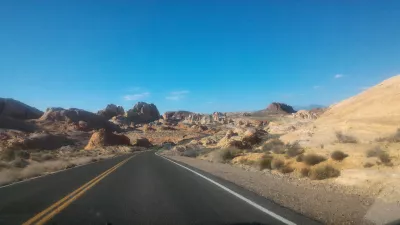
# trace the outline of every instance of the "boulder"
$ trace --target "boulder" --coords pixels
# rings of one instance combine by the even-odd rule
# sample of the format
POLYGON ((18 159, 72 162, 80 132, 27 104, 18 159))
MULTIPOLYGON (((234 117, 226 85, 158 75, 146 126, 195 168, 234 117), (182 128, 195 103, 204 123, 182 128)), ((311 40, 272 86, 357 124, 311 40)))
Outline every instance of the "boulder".
POLYGON ((134 142, 134 146, 141 147, 143 147, 148 148, 152 146, 151 142, 146 138, 137 138, 134 142))
POLYGON ((130 140, 127 136, 123 135, 118 135, 104 129, 100 129, 100 130, 94 133, 93 134, 90 139, 86 147, 85 146, 85 150, 90 150, 107 146, 126 145, 130 146, 130 140))
POLYGON ((72 108, 68 109, 58 108, 48 108, 43 115, 39 120, 46 121, 64 121, 78 125, 80 121, 86 122, 86 129, 90 130, 99 129, 104 129, 112 131, 120 131, 121 129, 120 127, 110 122, 102 116, 80 109, 72 108))
POLYGON ((132 109, 128 110, 125 114, 129 121, 136 123, 134 124, 143 123, 149 123, 154 121, 160 119, 160 115, 158 110, 156 106, 153 104, 148 104, 144 102, 138 102, 132 109))
POLYGON ((0 116, 9 117, 15 119, 21 120, 34 119, 40 118, 43 114, 43 112, 35 108, 13 99, 7 98, 0 98, 0 116))
POLYGON ((113 104, 108 104, 105 109, 101 110, 98 111, 97 114, 102 116, 109 120, 114 117, 117 116, 121 116, 125 114, 125 112, 122 106, 117 106, 113 104))
POLYGON ((242 142, 248 144, 248 145, 252 145, 260 143, 261 139, 258 135, 257 130, 255 129, 247 129, 242 139, 242 142))

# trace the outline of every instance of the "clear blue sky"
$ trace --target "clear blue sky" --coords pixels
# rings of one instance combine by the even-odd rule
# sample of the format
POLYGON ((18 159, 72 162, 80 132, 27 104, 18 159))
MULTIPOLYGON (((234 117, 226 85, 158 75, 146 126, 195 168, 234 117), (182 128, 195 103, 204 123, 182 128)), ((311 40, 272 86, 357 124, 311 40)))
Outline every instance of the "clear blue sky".
POLYGON ((280 101, 294 105, 321 104, 328 105, 354 95, 362 90, 400 72, 400 1, 237 1, 208 1, 204 0, 182 1, 147 0, 143 1, 72 1, 10 1, 0 1, 0 96, 14 98, 42 109, 52 106, 73 107, 94 111, 103 108, 109 103, 114 103, 130 109, 138 100, 155 103, 161 111, 183 109, 199 112, 255 110, 264 108, 272 101, 280 101))

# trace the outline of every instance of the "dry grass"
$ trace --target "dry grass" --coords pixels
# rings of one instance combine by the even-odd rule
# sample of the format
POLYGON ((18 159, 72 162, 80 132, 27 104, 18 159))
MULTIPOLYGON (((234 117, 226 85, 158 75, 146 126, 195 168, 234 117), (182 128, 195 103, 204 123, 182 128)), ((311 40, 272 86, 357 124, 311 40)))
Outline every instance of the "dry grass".
POLYGON ((365 169, 366 168, 369 168, 375 166, 373 165, 375 164, 368 162, 363 165, 365 169))
POLYGON ((189 149, 181 153, 182 156, 188 157, 195 158, 199 155, 198 151, 197 151, 193 149, 189 149))
POLYGON ((4 149, 4 150, 0 152, 0 160, 7 161, 11 161, 15 159, 16 157, 15 150, 9 149, 4 149))
POLYGON ((308 177, 310 172, 310 169, 308 167, 304 167, 300 169, 300 176, 303 177, 308 177))
POLYGON ((382 163, 386 164, 387 166, 390 162, 391 164, 391 159, 388 153, 386 152, 381 152, 378 156, 378 157, 382 163))
POLYGON ((400 129, 397 129, 396 133, 391 136, 384 138, 377 138, 376 141, 378 142, 382 142, 386 141, 392 143, 399 143, 400 141, 400 129))
POLYGON ((243 152, 239 149, 235 148, 227 148, 225 149, 221 149, 219 152, 221 158, 223 162, 228 162, 230 161, 241 154, 243 152))
POLYGON ((280 159, 275 158, 273 159, 272 160, 271 165, 271 169, 275 169, 277 170, 281 169, 284 165, 284 161, 280 159))
POLYGON ((314 168, 311 169, 309 173, 309 178, 313 180, 321 180, 336 177, 340 176, 340 171, 329 165, 325 165, 321 166, 318 166, 314 168))
POLYGON ((264 154, 262 158, 258 161, 259 169, 262 170, 266 169, 270 169, 272 168, 271 164, 272 164, 273 157, 269 155, 265 154, 264 154))
POLYGON ((304 155, 302 154, 298 155, 296 158, 296 162, 303 162, 304 155))
POLYGON ((381 153, 382 155, 383 150, 379 147, 377 147, 379 146, 375 147, 371 149, 369 149, 366 153, 366 157, 378 157, 381 153))
POLYGON ((318 164, 326 160, 326 158, 322 156, 315 154, 311 154, 313 153, 309 154, 308 154, 303 157, 303 162, 306 164, 311 166, 314 165, 318 164))
POLYGON ((285 174, 290 173, 294 171, 294 168, 287 164, 283 166, 279 169, 280 172, 285 174))
POLYGON ((298 142, 296 142, 292 144, 287 144, 286 147, 287 151, 286 149, 286 155, 289 157, 294 157, 299 155, 303 153, 304 153, 304 149, 300 146, 298 142))
POLYGON ((277 154, 283 154, 285 151, 285 145, 281 140, 277 139, 273 139, 265 143, 262 147, 262 151, 267 152, 267 151, 271 151, 277 154))
POLYGON ((355 137, 348 135, 344 135, 341 131, 340 133, 339 131, 335 133, 337 140, 340 143, 357 143, 357 139, 355 137))
POLYGON ((348 157, 348 154, 346 154, 343 152, 339 150, 335 150, 337 151, 332 152, 331 157, 332 159, 337 161, 341 161, 347 157, 348 157))

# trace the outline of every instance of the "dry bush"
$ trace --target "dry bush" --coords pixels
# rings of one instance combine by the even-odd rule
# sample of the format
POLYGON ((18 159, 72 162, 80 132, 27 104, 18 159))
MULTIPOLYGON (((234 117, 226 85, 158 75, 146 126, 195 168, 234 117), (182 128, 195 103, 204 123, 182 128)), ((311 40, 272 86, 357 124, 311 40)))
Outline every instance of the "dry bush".
POLYGON ((313 180, 321 180, 336 177, 340 176, 340 171, 329 165, 325 165, 321 166, 318 166, 314 168, 311 169, 309 173, 309 178, 313 180))
POLYGON ((400 142, 400 129, 397 129, 396 133, 391 136, 384 138, 377 138, 376 141, 378 142, 382 142, 386 141, 392 143, 396 143, 400 142))
POLYGON ((189 149, 181 153, 181 156, 189 157, 194 158, 198 156, 198 151, 197 151, 193 149, 189 149))
POLYGON ((240 149, 234 148, 228 148, 220 150, 220 156, 223 162, 227 162, 232 160, 234 158, 240 155, 242 151, 240 149))
POLYGON ((375 166, 373 165, 375 164, 368 162, 363 165, 365 169, 366 168, 369 168, 375 166))
POLYGON ((262 146, 262 151, 266 152, 267 151, 271 151, 277 154, 283 154, 285 149, 285 145, 281 140, 277 139, 273 139, 269 141, 262 146))
POLYGON ((16 168, 24 168, 30 164, 25 160, 20 158, 16 158, 15 160, 11 162, 11 165, 16 168))
POLYGON ((15 151, 11 149, 5 149, 0 152, 0 160, 9 161, 11 161, 15 159, 16 157, 15 151))
POLYGON ((344 135, 341 131, 340 133, 339 131, 335 133, 337 140, 340 143, 357 143, 357 139, 355 137, 348 135, 344 135))
POLYGON ((308 165, 312 166, 313 165, 319 164, 321 162, 325 161, 326 159, 325 157, 315 154, 311 154, 313 153, 309 154, 308 154, 303 157, 303 162, 308 165))
POLYGON ((378 157, 382 163, 386 164, 387 166, 390 162, 391 164, 391 159, 388 153, 386 152, 381 152, 378 156, 378 157))
POLYGON ((272 156, 265 154, 258 162, 258 163, 260 170, 269 169, 273 168, 271 166, 271 165, 273 158, 272 156))
POLYGON ((294 171, 294 168, 289 165, 285 164, 287 165, 282 166, 279 170, 280 172, 285 174, 290 173, 294 171))
POLYGON ((292 144, 287 144, 286 146, 287 150, 286 151, 286 155, 289 157, 294 157, 299 155, 303 153, 304 151, 304 149, 300 146, 298 142, 296 142, 292 144))
POLYGON ((277 169, 277 170, 281 169, 284 165, 284 161, 280 159, 275 158, 273 159, 272 160, 271 165, 271 169, 277 169))
POLYGON ((308 177, 310 172, 310 169, 307 167, 303 167, 305 168, 301 168, 300 171, 300 176, 303 177, 308 177))
POLYGON ((366 157, 377 157, 384 152, 380 147, 377 146, 373 148, 368 150, 366 153, 366 157))
POLYGON ((23 159, 29 159, 30 157, 30 153, 27 151, 17 151, 16 154, 17 157, 23 159))
POLYGON ((337 161, 341 161, 347 157, 348 157, 348 154, 346 154, 343 152, 339 150, 335 150, 337 151, 332 152, 331 157, 332 159, 337 161))
POLYGON ((296 158, 296 162, 303 162, 304 155, 302 154, 298 155, 296 158))
POLYGON ((241 158, 239 161, 240 164, 245 165, 249 165, 250 166, 255 164, 256 162, 245 158, 241 158))

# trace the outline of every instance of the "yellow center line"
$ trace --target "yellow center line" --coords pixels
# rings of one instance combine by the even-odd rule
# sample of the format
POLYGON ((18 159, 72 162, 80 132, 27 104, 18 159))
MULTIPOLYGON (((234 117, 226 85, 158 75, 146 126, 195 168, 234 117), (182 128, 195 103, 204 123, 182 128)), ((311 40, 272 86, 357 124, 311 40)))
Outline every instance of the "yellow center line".
POLYGON ((22 224, 23 225, 39 224, 43 224, 49 220, 66 207, 82 195, 88 190, 91 188, 101 180, 121 166, 133 157, 136 155, 134 155, 124 160, 101 174, 80 187, 60 200, 50 206, 27 221, 22 224), (47 214, 47 216, 43 217, 43 216, 47 214), (37 221, 36 223, 34 222, 37 221))

